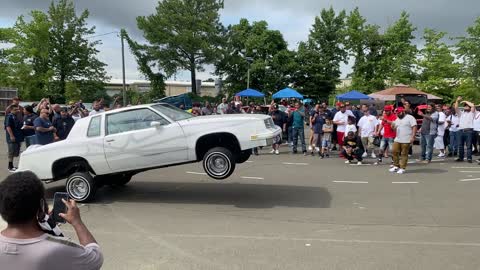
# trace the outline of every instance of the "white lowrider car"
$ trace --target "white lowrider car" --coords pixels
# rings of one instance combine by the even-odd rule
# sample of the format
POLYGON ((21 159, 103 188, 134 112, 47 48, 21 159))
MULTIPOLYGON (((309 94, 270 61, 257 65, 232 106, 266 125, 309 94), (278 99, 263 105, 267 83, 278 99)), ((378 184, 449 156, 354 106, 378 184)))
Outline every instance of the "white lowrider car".
POLYGON ((21 154, 19 165, 19 171, 29 170, 35 173, 42 181, 51 182, 67 178, 66 190, 73 199, 82 202, 90 200, 94 197, 96 190, 103 185, 126 185, 134 174, 158 168, 202 161, 205 172, 211 177, 218 180, 225 179, 233 173, 236 164, 247 161, 254 147, 271 145, 274 137, 280 135, 281 129, 275 126, 270 116, 250 114, 195 117, 170 105, 160 103, 123 108, 106 112, 78 120, 66 140, 43 146, 33 145, 21 154))

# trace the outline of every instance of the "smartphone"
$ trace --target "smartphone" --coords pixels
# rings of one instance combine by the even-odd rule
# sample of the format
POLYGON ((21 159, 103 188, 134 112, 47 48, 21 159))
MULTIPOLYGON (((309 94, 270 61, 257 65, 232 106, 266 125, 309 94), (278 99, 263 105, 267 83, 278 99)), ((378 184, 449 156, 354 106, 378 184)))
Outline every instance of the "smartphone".
POLYGON ((63 199, 68 201, 69 197, 68 193, 62 192, 56 192, 54 195, 53 215, 53 220, 58 223, 66 223, 66 222, 63 218, 58 215, 61 213, 65 213, 67 212, 67 208, 65 204, 62 200, 63 199))

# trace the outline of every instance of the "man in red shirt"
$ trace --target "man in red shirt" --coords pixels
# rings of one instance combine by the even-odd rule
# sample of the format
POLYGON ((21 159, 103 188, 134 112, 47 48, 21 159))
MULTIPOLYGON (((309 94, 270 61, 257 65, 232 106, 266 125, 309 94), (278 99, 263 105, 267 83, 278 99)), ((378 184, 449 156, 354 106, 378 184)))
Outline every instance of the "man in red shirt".
POLYGON ((380 149, 380 153, 378 157, 378 163, 381 163, 383 161, 383 157, 386 149, 389 148, 389 152, 392 153, 393 149, 394 140, 396 136, 396 131, 392 128, 392 124, 398 117, 393 113, 393 109, 394 109, 393 105, 386 105, 384 108, 384 112, 382 121, 381 121, 375 136, 380 136, 381 131, 383 128, 383 137, 381 141, 380 149))

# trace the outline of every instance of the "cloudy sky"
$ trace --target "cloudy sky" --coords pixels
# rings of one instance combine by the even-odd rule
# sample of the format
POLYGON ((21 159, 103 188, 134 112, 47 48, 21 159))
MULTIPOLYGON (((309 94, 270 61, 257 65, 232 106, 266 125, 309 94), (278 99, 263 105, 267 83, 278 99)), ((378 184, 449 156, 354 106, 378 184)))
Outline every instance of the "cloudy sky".
MULTIPOLYGON (((349 11, 358 6, 363 16, 367 18, 368 22, 377 24, 383 27, 387 26, 397 20, 402 9, 409 12, 413 23, 418 29, 416 35, 420 36, 424 28, 432 28, 448 32, 450 36, 459 36, 464 34, 466 27, 472 24, 476 18, 480 16, 480 0, 362 0, 257 0, 225 0, 225 9, 221 11, 221 20, 225 25, 238 23, 241 17, 251 20, 266 20, 272 29, 281 30, 291 49, 295 48, 298 42, 306 39, 311 25, 315 16, 319 14, 320 10, 332 6, 336 11, 344 9, 349 11)), ((124 28, 135 38, 141 39, 142 35, 136 27, 136 16, 154 13, 158 0, 75 0, 77 12, 86 9, 90 11, 89 24, 97 26, 97 34, 109 33, 124 28)), ((51 0, 0 0, 0 27, 11 26, 19 15, 26 14, 32 9, 46 10, 51 0)), ((109 75, 115 79, 121 78, 121 48, 119 39, 115 34, 99 37, 103 43, 99 48, 100 52, 99 58, 108 64, 107 70, 109 75)), ((126 55, 126 78, 132 80, 143 79, 142 75, 137 71, 136 61, 127 50, 126 55)), ((177 75, 177 80, 189 80, 189 73, 180 71, 177 75)), ((202 79, 213 77, 208 71, 198 75, 202 79)), ((345 65, 342 69, 345 76, 349 71, 349 67, 345 65)))

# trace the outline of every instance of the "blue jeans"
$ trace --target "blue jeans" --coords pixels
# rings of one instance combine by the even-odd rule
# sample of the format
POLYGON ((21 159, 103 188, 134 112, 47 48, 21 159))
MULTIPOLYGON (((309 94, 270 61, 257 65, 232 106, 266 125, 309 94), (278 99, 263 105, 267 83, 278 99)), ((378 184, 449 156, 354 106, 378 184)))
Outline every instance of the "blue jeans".
POLYGON ((466 143, 467 151, 467 158, 468 160, 472 160, 472 148, 473 130, 463 131, 465 130, 460 130, 458 136, 459 155, 459 159, 462 160, 465 158, 465 145, 466 143))
POLYGON ((288 143, 290 146, 293 145, 293 128, 294 127, 290 126, 288 128, 288 138, 287 136, 288 140, 288 143))
POLYGON ((449 153, 456 154, 458 154, 458 136, 459 132, 454 132, 450 131, 450 136, 449 149, 449 153))
POLYGON ((304 130, 303 126, 302 128, 293 127, 292 129, 293 137, 293 143, 292 150, 293 152, 297 152, 298 138, 299 136, 302 146, 302 152, 306 152, 306 148, 305 139, 304 130))
POLYGON ((423 160, 427 160, 431 161, 432 160, 434 141, 436 135, 429 135, 421 134, 421 159, 423 160))
POLYGON ((33 136, 29 136, 25 137, 26 148, 27 148, 31 145, 32 145, 36 144, 36 137, 34 134, 33 136))

